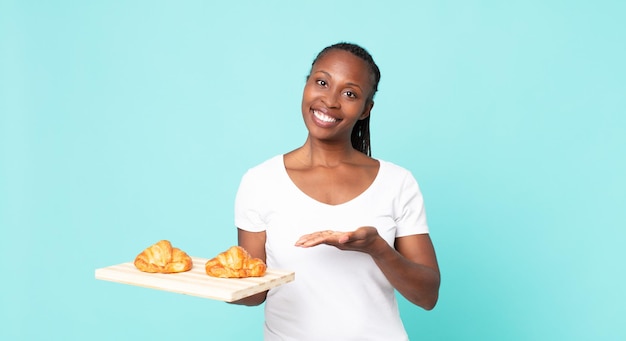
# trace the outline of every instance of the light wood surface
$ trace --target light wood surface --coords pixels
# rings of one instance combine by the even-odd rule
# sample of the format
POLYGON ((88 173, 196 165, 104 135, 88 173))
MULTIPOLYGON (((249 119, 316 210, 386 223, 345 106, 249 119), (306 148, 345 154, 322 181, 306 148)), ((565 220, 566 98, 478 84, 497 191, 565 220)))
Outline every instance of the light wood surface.
POLYGON ((124 263, 95 270, 95 279, 121 283, 206 298, 230 302, 288 283, 295 279, 295 273, 290 271, 268 269, 263 277, 235 278, 217 278, 206 275, 204 266, 208 259, 196 257, 191 257, 193 261, 193 266, 191 270, 186 272, 170 274, 147 273, 139 271, 132 262, 124 263))

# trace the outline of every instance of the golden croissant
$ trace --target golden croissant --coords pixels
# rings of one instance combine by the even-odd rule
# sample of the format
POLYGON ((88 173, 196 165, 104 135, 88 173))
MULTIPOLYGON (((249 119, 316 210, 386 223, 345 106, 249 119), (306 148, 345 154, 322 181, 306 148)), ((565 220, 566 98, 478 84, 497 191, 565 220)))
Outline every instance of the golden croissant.
POLYGON ((147 248, 135 258, 134 264, 140 271, 152 273, 174 273, 187 271, 192 268, 192 260, 185 252, 177 248, 172 247, 171 243, 167 240, 162 240, 147 248))
POLYGON ((219 254, 214 258, 207 261, 205 265, 205 269, 207 274, 212 277, 231 278, 260 277, 264 275, 266 270, 266 265, 260 258, 252 258, 246 250, 239 246, 232 246, 231 248, 219 254))

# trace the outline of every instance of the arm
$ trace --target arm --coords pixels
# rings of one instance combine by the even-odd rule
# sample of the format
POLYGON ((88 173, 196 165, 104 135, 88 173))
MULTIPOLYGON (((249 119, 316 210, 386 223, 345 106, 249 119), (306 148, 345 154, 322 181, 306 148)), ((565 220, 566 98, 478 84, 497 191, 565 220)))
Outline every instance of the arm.
POLYGON ((330 231, 322 231, 301 237, 295 245, 302 247, 310 247, 322 244, 332 245, 343 250, 352 250, 368 253, 395 289, 411 302, 427 310, 433 309, 437 302, 440 282, 440 274, 433 245, 428 234, 420 234, 396 238, 394 249, 378 234, 374 227, 361 227, 355 231, 346 233, 330 231))
POLYGON ((397 238, 395 242, 395 249, 390 247, 382 238, 378 237, 378 245, 374 252, 370 253, 375 262, 393 286, 407 299, 411 302, 427 310, 433 309, 437 302, 440 283, 440 274, 433 245, 428 234, 421 234, 397 238))
MULTIPOLYGON (((266 262, 266 256, 265 247, 266 235, 265 231, 261 232, 249 232, 238 228, 238 244, 246 250, 252 257, 259 258, 265 262, 266 262)), ((242 305, 253 306, 262 304, 266 300, 267 291, 259 293, 230 303, 242 305)))

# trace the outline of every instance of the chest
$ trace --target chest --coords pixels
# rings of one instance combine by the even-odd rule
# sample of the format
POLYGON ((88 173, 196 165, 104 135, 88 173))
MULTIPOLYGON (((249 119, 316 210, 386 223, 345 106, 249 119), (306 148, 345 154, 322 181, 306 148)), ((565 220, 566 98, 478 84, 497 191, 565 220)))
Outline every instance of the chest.
POLYGON ((309 169, 287 169, 287 172, 292 182, 305 194, 311 198, 322 203, 330 205, 337 205, 345 203, 354 199, 364 192, 371 186, 375 179, 378 171, 376 168, 348 167, 342 167, 328 168, 318 167, 309 169))
POLYGON ((330 230, 347 232, 353 231, 362 226, 374 226, 382 236, 392 247, 395 239, 397 227, 395 220, 396 215, 389 200, 384 200, 383 196, 372 198, 368 195, 362 196, 344 205, 325 205, 304 196, 295 195, 272 204, 272 212, 266 216, 266 248, 268 263, 275 267, 299 269, 301 264, 311 258, 322 260, 323 267, 333 264, 339 267, 346 253, 328 245, 311 248, 302 248, 294 246, 295 242, 303 235, 323 230, 330 230))

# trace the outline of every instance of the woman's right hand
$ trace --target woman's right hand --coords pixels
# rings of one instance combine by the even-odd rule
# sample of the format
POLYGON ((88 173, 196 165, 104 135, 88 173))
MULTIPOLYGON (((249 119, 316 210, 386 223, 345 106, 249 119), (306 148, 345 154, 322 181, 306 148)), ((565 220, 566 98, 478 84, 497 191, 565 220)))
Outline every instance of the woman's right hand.
MULTIPOLYGON (((250 232, 238 228, 238 244, 243 248, 254 258, 258 258, 266 262, 266 254, 265 249, 266 235, 266 231, 258 232, 250 232)), ((229 303, 235 304, 251 306, 261 305, 266 300, 267 291, 266 291, 229 303)))

